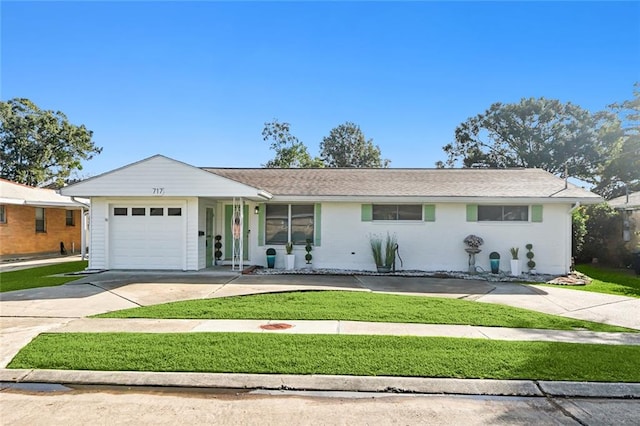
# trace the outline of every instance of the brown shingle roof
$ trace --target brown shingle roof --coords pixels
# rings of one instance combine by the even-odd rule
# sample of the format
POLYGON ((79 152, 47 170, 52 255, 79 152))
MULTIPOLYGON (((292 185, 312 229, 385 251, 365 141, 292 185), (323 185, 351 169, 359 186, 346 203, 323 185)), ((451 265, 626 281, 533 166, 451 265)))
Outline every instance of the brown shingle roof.
POLYGON ((202 168, 207 171, 269 192, 277 196, 372 196, 459 197, 518 197, 541 198, 547 197, 592 200, 598 202, 599 196, 569 183, 565 190, 565 181, 541 169, 398 169, 388 168, 374 169, 352 168, 296 169, 250 169, 228 168, 202 168))

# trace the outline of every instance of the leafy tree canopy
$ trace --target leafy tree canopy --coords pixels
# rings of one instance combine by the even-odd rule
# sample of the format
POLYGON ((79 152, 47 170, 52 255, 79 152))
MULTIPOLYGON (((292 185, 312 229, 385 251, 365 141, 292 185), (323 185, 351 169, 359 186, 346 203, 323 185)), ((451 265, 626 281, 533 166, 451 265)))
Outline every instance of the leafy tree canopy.
POLYGON ((321 157, 312 157, 308 152, 306 145, 290 132, 290 123, 275 121, 265 123, 262 133, 263 140, 271 142, 270 148, 276 153, 275 157, 262 166, 269 168, 299 168, 322 167, 387 167, 390 161, 382 159, 379 147, 374 145, 371 139, 367 140, 357 124, 347 122, 331 130, 330 134, 322 140, 320 145, 321 157))
POLYGON ((563 174, 566 170, 569 175, 595 185, 599 166, 605 159, 608 152, 622 134, 616 117, 610 112, 591 113, 571 103, 564 104, 557 100, 528 98, 514 104, 495 103, 485 112, 469 119, 455 128, 455 142, 442 147, 448 157, 447 166, 452 167, 461 159, 465 167, 470 167, 476 163, 492 167, 538 167, 557 175, 563 174))
POLYGON ((632 192, 640 191, 640 84, 636 83, 634 91, 634 99, 611 105, 611 110, 618 115, 622 129, 622 133, 612 146, 603 164, 598 181, 593 190, 605 198, 610 199, 622 195, 627 191, 632 192))
POLYGON ((83 125, 78 126, 71 124, 65 114, 48 110, 42 110, 29 100, 24 98, 17 98, 4 102, 0 102, 0 177, 27 185, 38 186, 53 182, 61 185, 74 171, 82 169, 81 161, 90 159, 101 152, 102 148, 96 146, 92 140, 92 132, 83 125))
POLYGON ((330 131, 329 135, 323 139, 320 145, 321 151, 321 157, 327 167, 342 167, 373 168, 388 167, 389 160, 381 158, 381 152, 379 147, 373 144, 372 138, 367 141, 359 126, 351 122, 345 122, 330 131))
POLYGON ((290 124, 285 122, 282 123, 277 120, 265 123, 262 133, 263 141, 271 141, 270 147, 276 154, 274 159, 270 160, 262 166, 269 168, 299 168, 322 167, 323 165, 321 160, 317 158, 312 158, 308 152, 307 148, 298 138, 291 134, 290 129, 290 124))

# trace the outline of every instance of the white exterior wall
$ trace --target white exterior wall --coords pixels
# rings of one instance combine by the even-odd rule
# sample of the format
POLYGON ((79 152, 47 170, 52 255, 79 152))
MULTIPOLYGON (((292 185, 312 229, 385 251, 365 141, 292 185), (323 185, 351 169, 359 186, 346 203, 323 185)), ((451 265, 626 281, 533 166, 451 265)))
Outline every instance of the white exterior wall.
POLYGON ((108 217, 108 203, 106 199, 96 197, 91 199, 89 235, 90 247, 88 269, 93 270, 107 269, 106 258, 106 243, 107 238, 106 233, 108 217))
MULTIPOLYGON (((369 243, 369 234, 396 234, 399 246, 399 252, 404 264, 397 263, 397 269, 435 271, 466 271, 468 267, 468 258, 463 240, 468 234, 475 234, 483 238, 485 242, 476 258, 476 266, 490 271, 489 253, 496 250, 501 256, 500 270, 510 271, 510 247, 520 247, 519 255, 522 271, 528 271, 525 244, 532 243, 538 273, 563 274, 569 272, 571 253, 571 221, 569 204, 545 204, 543 210, 543 222, 466 222, 466 203, 436 203, 436 222, 393 222, 361 221, 361 203, 322 203, 321 232, 321 246, 313 248, 313 268, 375 270, 369 243)), ((257 235, 250 239, 253 251, 260 254, 251 263, 266 266, 265 250, 269 247, 277 249, 276 268, 284 268, 284 246, 257 246, 257 235)), ((305 252, 303 246, 293 248, 296 255, 296 269, 305 265, 304 256, 305 252)), ((258 229, 257 218, 252 215, 252 229, 258 229)))

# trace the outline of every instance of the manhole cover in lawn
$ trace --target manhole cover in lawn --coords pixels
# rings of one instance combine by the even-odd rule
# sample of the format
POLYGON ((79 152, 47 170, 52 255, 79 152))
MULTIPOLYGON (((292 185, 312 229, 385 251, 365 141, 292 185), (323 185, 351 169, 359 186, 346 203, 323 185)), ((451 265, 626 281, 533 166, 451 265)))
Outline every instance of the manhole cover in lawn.
POLYGON ((284 323, 277 323, 273 324, 269 324, 261 325, 260 328, 266 330, 283 330, 288 329, 293 327, 292 325, 284 323))

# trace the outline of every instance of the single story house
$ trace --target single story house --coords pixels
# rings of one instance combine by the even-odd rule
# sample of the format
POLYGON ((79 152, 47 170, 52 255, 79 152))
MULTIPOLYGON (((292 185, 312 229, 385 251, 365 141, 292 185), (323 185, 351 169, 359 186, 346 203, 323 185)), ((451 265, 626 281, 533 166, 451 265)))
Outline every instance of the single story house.
POLYGON ((526 272, 525 244, 532 244, 538 273, 563 274, 571 270, 571 211, 579 205, 602 202, 600 197, 540 169, 374 169, 348 168, 294 169, 198 168, 161 155, 157 155, 63 188, 63 195, 91 198, 91 244, 90 269, 155 269, 198 270, 212 266, 217 251, 220 259, 237 269, 249 264, 267 266, 266 248, 276 249, 276 268, 283 268, 286 242, 292 241, 297 267, 305 266, 306 242, 312 243, 312 267, 364 270, 375 270, 370 245, 370 235, 396 234, 404 270, 467 270, 468 258, 463 240, 470 233, 484 238, 482 252, 477 255, 477 265, 489 270, 489 253, 495 251, 503 257, 502 269, 508 270, 509 248, 519 247, 522 266, 526 272))
POLYGON ((0 178, 0 258, 20 257, 27 255, 38 255, 60 253, 62 244, 67 253, 76 252, 80 253, 85 246, 82 242, 85 236, 83 211, 88 211, 88 200, 75 200, 68 196, 62 196, 54 190, 33 187, 16 183, 0 178))

